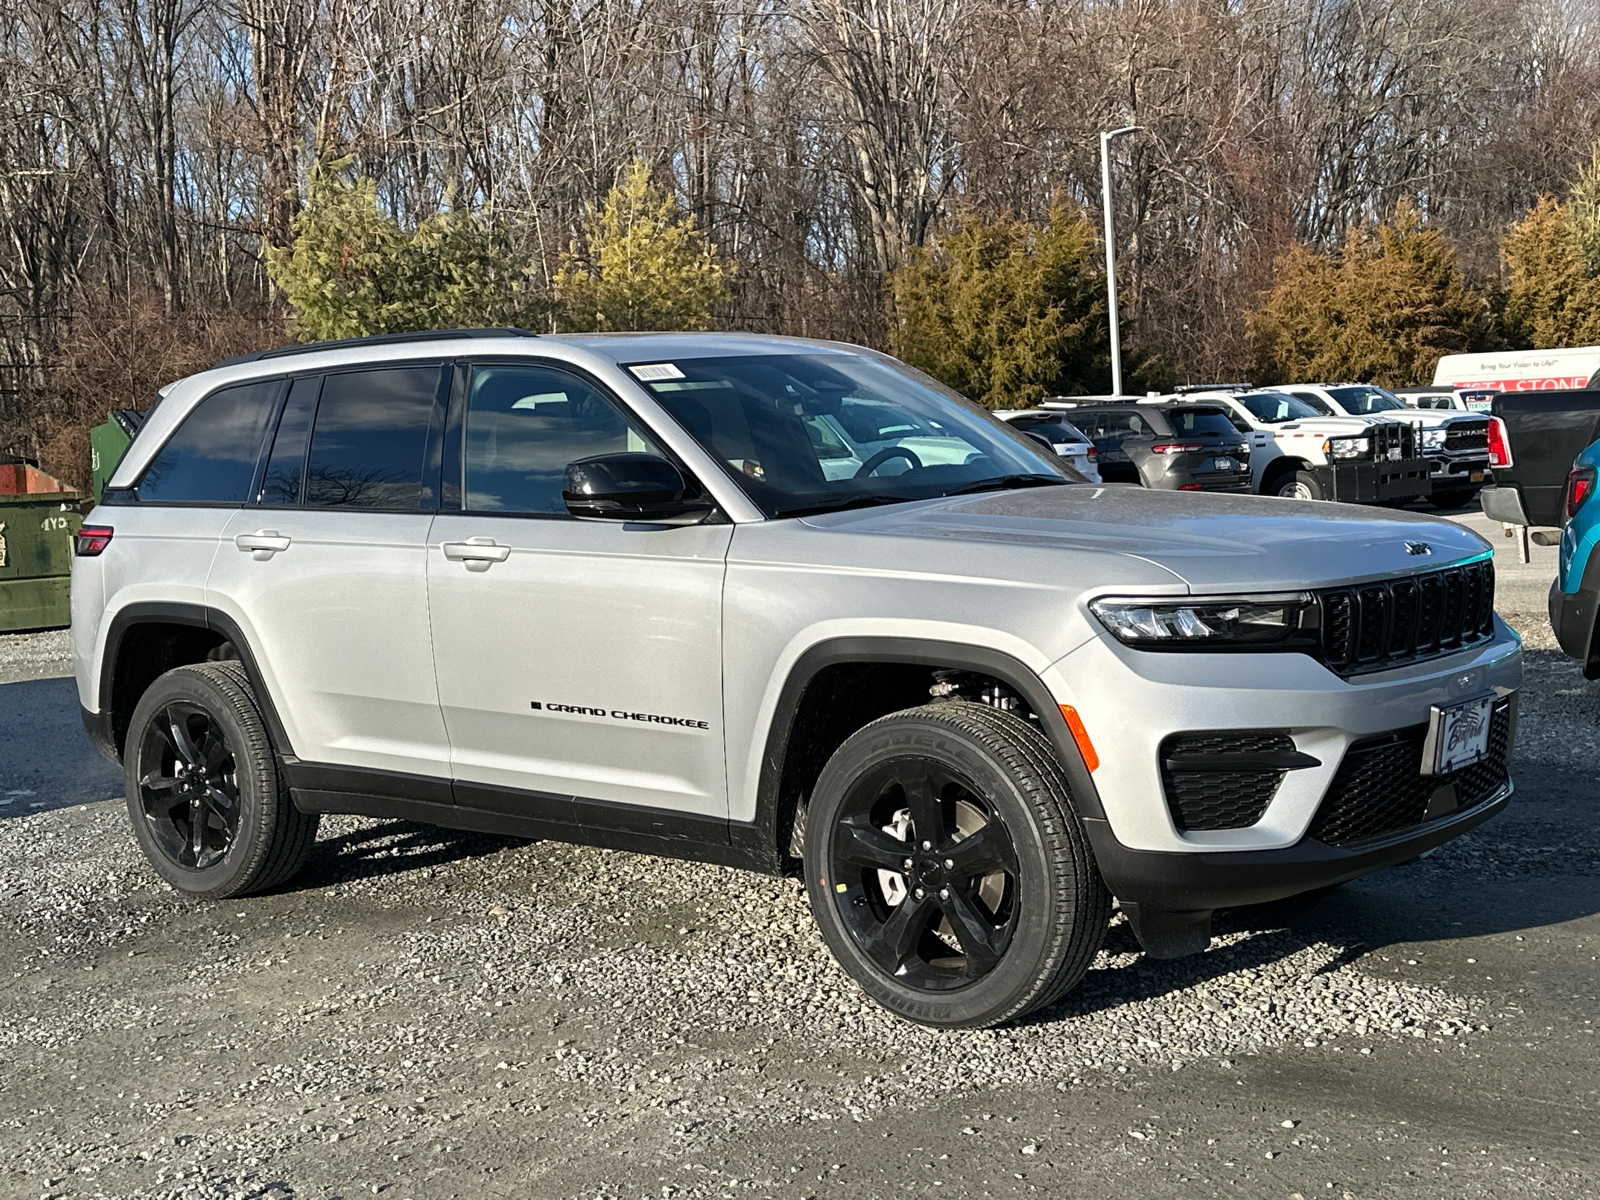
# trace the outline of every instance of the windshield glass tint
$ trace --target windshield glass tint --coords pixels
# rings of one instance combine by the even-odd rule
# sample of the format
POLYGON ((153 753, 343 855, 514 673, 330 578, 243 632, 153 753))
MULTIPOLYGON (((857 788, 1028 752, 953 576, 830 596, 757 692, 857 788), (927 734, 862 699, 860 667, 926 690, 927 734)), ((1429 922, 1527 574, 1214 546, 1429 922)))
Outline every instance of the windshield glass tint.
POLYGON ((1039 443, 1003 426, 984 410, 904 366, 864 355, 797 354, 693 359, 639 365, 629 369, 685 429, 727 465, 739 485, 768 516, 775 517, 861 504, 928 498, 966 490, 1019 474, 1064 483, 1082 480, 1039 443))
POLYGON ((1298 419, 1314 419, 1318 414, 1313 408, 1301 401, 1282 393, 1262 392, 1235 397, 1237 402, 1244 406, 1257 420, 1267 424, 1276 424, 1298 419))
POLYGON ((1330 388, 1329 392, 1349 413, 1361 415, 1406 408, 1399 399, 1384 389, 1373 386, 1330 388))

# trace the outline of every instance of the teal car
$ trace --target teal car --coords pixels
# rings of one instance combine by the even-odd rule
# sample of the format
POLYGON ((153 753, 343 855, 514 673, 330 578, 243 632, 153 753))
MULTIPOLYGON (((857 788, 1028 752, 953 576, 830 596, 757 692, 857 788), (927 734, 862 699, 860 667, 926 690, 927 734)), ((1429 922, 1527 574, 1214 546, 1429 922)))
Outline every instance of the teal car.
POLYGON ((1600 504, 1593 500, 1600 475, 1600 441, 1594 442, 1578 455, 1567 477, 1565 501, 1566 520, 1560 542, 1559 571, 1551 589, 1549 607, 1551 623, 1563 652, 1583 663, 1583 675, 1589 679, 1600 678, 1600 639, 1596 635, 1597 614, 1600 610, 1600 555, 1595 552, 1600 538, 1600 504))

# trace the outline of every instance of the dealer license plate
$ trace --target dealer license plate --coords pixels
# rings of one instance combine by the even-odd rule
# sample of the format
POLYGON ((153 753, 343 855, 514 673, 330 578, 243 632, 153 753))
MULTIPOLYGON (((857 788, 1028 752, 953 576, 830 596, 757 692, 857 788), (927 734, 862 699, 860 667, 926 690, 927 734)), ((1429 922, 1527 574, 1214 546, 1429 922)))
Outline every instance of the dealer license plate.
POLYGON ((1218 456, 1212 459, 1213 469, 1221 471, 1232 471, 1238 469, 1238 465, 1235 459, 1228 456, 1218 456))
POLYGON ((1481 471, 1474 472, 1471 472, 1469 477, 1471 483, 1481 483, 1485 477, 1485 473, 1481 471))
POLYGON ((1425 774, 1441 775, 1456 771, 1487 757, 1493 706, 1495 696, 1491 694, 1454 704, 1432 707, 1423 765, 1425 774))

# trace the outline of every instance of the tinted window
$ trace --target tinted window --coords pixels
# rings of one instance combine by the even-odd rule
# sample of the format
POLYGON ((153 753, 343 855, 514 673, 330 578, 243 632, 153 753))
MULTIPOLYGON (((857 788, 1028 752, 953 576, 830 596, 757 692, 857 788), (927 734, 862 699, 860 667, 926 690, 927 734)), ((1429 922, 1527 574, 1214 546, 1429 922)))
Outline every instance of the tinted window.
POLYGON ((1284 393, 1268 392, 1258 392, 1239 396, 1234 399, 1256 418, 1266 424, 1276 424, 1297 419, 1312 419, 1318 415, 1318 411, 1302 401, 1284 393))
POLYGON ((1232 437, 1237 435, 1238 430, 1232 421, 1219 409, 1178 409, 1166 411, 1165 416, 1179 434, 1218 434, 1232 437))
POLYGON ((306 470, 305 501, 306 505, 388 509, 416 509, 423 505, 423 467, 439 389, 439 366, 371 370, 328 375, 323 381, 306 470))
POLYGON ((1337 415, 1332 406, 1315 394, 1295 391, 1288 394, 1319 414, 1329 416, 1337 415))
POLYGON ((184 420, 145 471, 136 491, 141 501, 240 504, 248 498, 265 435, 283 381, 274 379, 221 389, 204 399, 184 420))
POLYGON ((1330 389, 1330 394, 1348 411, 1355 414, 1364 415, 1388 411, 1402 410, 1406 407, 1398 398, 1384 389, 1370 385, 1330 389))
POLYGON ((756 355, 637 364, 628 368, 687 432, 724 464, 732 478, 768 516, 788 516, 842 507, 882 504, 998 487, 1062 483, 1079 478, 1046 447, 1015 430, 1006 430, 985 411, 910 368, 879 356, 825 353, 756 355))
POLYGON ((293 382, 275 435, 259 497, 259 503, 270 505, 296 505, 300 504, 308 438, 322 381, 320 377, 298 379, 293 382))
POLYGON ((608 396, 573 374, 540 365, 480 366, 473 371, 466 415, 463 469, 466 510, 528 514, 566 514, 563 493, 566 467, 573 461, 602 454, 630 452, 661 453, 655 445, 631 425, 608 396))

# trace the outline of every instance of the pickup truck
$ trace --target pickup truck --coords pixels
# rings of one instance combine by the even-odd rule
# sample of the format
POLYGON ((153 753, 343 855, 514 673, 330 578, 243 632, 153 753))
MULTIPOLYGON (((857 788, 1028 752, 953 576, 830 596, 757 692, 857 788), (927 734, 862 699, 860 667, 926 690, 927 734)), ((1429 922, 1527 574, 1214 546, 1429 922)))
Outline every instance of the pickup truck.
POLYGON ((1600 436, 1600 390, 1551 390, 1501 394, 1492 400, 1491 415, 1499 423, 1491 422, 1490 440, 1494 485, 1480 491, 1481 507, 1487 516, 1511 526, 1558 529, 1564 524, 1567 477, 1577 456, 1600 436))

